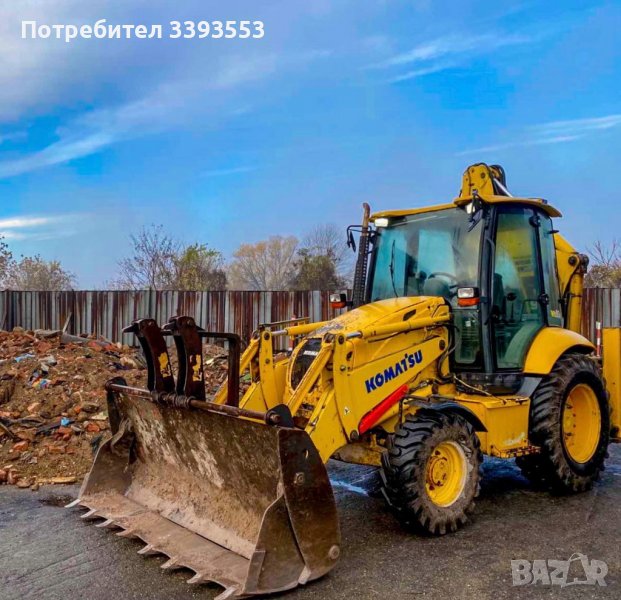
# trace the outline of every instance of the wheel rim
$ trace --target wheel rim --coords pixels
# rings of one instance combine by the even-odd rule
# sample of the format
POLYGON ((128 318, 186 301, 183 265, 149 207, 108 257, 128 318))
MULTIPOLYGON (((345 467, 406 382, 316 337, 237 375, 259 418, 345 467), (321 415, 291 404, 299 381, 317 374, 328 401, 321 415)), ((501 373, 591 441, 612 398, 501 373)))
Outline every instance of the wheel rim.
POLYGON ((562 430, 564 447, 570 458, 578 463, 585 463, 593 457, 597 448, 600 436, 601 424, 601 417, 598 399, 592 388, 585 384, 578 384, 569 392, 563 408, 562 421, 562 430))
POLYGON ((460 496, 465 486, 468 472, 466 455, 461 445, 453 441, 444 441, 434 448, 428 460, 426 470, 426 490, 429 497, 436 505, 443 507, 451 506, 460 496))

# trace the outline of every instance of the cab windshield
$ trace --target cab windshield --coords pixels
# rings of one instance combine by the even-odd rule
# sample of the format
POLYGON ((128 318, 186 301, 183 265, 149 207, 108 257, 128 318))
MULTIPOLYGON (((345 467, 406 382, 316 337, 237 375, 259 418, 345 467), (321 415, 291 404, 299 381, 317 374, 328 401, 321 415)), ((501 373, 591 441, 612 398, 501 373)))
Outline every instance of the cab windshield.
POLYGON ((464 209, 457 207, 414 215, 390 219, 388 226, 377 229, 375 266, 371 288, 371 301, 402 296, 441 296, 455 306, 457 287, 478 286, 479 252, 483 227, 471 219, 464 209))

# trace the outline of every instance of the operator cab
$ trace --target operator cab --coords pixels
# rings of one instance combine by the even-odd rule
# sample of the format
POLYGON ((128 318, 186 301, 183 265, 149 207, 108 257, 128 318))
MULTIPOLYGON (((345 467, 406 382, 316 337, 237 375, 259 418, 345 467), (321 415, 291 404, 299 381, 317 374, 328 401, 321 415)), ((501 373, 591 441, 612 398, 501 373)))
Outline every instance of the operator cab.
POLYGON ((563 326, 563 307, 560 300, 552 218, 561 214, 543 201, 494 195, 481 197, 475 189, 471 195, 462 194, 454 203, 424 209, 378 213, 370 219, 375 227, 366 290, 368 302, 400 296, 442 296, 453 312, 453 369, 475 381, 497 385, 503 389, 519 384, 527 350, 539 330, 545 326, 563 326))

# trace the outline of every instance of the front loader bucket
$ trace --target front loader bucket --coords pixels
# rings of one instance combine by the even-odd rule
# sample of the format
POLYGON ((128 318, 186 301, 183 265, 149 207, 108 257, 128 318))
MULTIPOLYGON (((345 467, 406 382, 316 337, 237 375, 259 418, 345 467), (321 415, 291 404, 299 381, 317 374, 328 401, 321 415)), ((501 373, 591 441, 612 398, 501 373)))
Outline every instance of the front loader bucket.
POLYGON ((149 364, 149 391, 127 387, 121 378, 107 383, 110 422, 113 435, 100 448, 75 503, 91 509, 82 517, 106 519, 99 525, 123 528, 119 535, 139 538, 146 543, 140 554, 163 553, 170 558, 161 568, 185 567, 195 572, 189 583, 216 582, 226 589, 218 598, 247 596, 286 590, 326 574, 335 564, 339 554, 340 535, 334 499, 324 463, 307 433, 295 428, 284 405, 266 414, 248 412, 236 406, 238 398, 229 399, 230 404, 220 405, 178 392, 193 386, 202 374, 194 366, 203 364, 192 335, 206 335, 188 317, 179 317, 166 326, 175 338, 181 368, 175 389, 162 331, 152 320, 141 320, 134 325, 149 364), (186 377, 186 387, 182 390, 178 384, 186 377))

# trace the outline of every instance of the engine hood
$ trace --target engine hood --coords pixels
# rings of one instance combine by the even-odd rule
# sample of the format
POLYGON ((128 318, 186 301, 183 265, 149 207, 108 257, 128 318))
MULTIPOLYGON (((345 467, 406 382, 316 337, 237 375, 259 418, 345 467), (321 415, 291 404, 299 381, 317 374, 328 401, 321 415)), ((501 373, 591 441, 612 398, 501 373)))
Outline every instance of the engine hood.
POLYGON ((322 336, 327 333, 338 333, 355 331, 367 327, 401 322, 416 316, 425 317, 431 316, 437 307, 446 304, 442 297, 421 296, 419 297, 401 297, 382 300, 367 304, 340 315, 327 323, 309 335, 309 337, 322 336))

